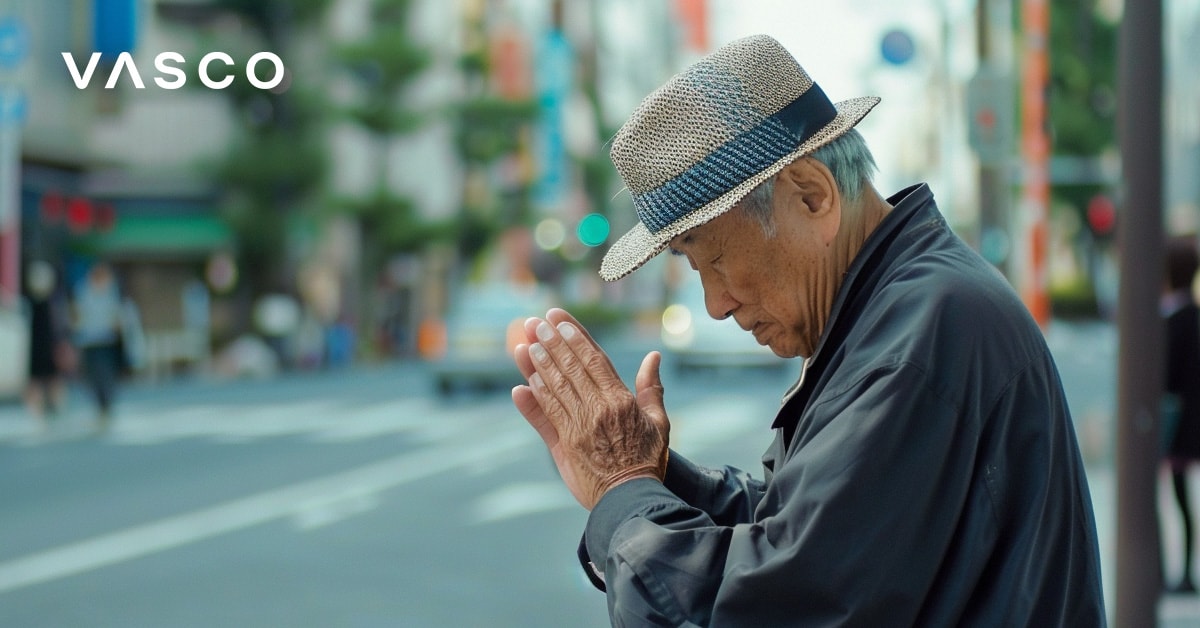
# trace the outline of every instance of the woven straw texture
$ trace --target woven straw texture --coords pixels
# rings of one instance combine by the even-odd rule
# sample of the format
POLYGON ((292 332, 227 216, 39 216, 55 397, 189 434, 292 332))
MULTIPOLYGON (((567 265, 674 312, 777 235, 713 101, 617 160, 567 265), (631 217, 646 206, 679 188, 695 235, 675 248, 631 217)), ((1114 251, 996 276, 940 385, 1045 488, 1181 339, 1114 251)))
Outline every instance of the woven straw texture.
MULTIPOLYGON (((715 199, 696 207, 672 208, 672 212, 683 215, 668 222, 657 208, 644 202, 657 189, 679 182, 685 171, 712 167, 712 180, 729 180, 728 174, 716 171, 727 165, 732 170, 745 164, 700 163, 722 147, 729 148, 740 135, 771 122, 770 117, 806 93, 815 83, 776 39, 760 34, 731 42, 705 57, 646 97, 614 137, 610 158, 639 208, 640 222, 609 249, 601 265, 600 274, 608 282, 622 278, 665 249, 671 239, 720 215, 796 158, 810 153, 848 131, 880 101, 875 97, 858 98, 835 104, 835 118, 804 141, 792 137, 785 154, 754 174, 715 191, 715 199)), ((751 145, 730 152, 732 159, 761 159, 767 148, 751 145)))

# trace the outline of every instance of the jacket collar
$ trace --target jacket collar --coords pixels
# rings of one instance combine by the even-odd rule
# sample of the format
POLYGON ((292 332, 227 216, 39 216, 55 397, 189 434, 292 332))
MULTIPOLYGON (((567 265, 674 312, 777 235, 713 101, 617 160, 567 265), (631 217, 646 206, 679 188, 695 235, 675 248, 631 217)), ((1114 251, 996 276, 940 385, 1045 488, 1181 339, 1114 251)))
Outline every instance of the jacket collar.
MULTIPOLYGON (((784 405, 803 388, 807 371, 818 362, 821 354, 847 306, 862 289, 863 279, 870 276, 879 266, 885 257, 890 245, 925 208, 934 207, 932 190, 924 182, 904 189, 886 199, 893 208, 884 218, 869 236, 847 270, 816 348, 811 356, 805 360, 799 379, 787 392, 780 403, 784 405)), ((772 427, 779 428, 784 417, 781 412, 772 427)), ((940 222, 941 218, 935 208, 934 213, 940 222)))

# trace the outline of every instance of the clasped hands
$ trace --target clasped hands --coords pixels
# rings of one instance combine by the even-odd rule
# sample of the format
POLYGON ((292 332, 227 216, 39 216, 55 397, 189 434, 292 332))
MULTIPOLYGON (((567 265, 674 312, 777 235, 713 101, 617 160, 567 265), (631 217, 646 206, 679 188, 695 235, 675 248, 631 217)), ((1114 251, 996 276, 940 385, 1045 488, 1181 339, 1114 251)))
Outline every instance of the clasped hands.
POLYGON ((651 351, 643 361, 635 379, 635 391, 628 390, 607 356, 580 324, 567 312, 557 308, 549 310, 545 319, 529 318, 524 327, 527 342, 515 346, 514 361, 529 384, 513 387, 512 396, 515 406, 544 440, 567 487, 586 509, 591 510, 608 490, 630 479, 646 477, 664 480, 668 453, 669 424, 663 403, 663 389, 659 373, 661 354, 651 351))

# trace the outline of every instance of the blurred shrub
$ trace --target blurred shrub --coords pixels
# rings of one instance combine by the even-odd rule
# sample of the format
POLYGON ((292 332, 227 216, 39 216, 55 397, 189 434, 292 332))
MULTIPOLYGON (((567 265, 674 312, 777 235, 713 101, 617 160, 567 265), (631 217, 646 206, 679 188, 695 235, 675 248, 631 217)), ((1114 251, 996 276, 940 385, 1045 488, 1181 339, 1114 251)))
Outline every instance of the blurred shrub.
POLYGON ((1051 309, 1054 317, 1062 319, 1079 319, 1096 318, 1100 316, 1098 304, 1094 287, 1088 278, 1081 276, 1070 281, 1060 282, 1050 287, 1050 293, 1051 309))
POLYGON ((600 302, 580 302, 566 305, 564 309, 571 313, 594 337, 602 337, 619 330, 629 318, 628 312, 624 309, 600 302))

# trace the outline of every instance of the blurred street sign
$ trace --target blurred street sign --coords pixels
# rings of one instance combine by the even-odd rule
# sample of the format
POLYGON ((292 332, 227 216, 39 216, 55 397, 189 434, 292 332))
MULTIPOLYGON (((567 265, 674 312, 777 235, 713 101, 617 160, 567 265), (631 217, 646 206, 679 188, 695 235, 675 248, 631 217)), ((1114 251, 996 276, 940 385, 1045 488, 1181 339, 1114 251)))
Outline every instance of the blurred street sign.
POLYGON ((539 175, 534 191, 536 204, 543 208, 552 208, 559 204, 568 192, 569 178, 569 157, 566 151, 564 126, 565 122, 565 109, 573 81, 572 69, 573 55, 571 44, 560 30, 550 30, 545 33, 535 56, 538 98, 540 107, 540 117, 538 151, 539 175))
POLYGON ((1011 159, 1013 143, 1013 94, 1014 86, 1011 78, 1004 75, 989 64, 982 64, 976 73, 967 83, 968 143, 977 155, 981 163, 987 165, 1000 165, 1011 159))
POLYGON ((137 45, 138 0, 94 0, 93 9, 93 41, 94 51, 101 53, 105 61, 115 61, 120 53, 133 51, 137 45))
POLYGON ((0 84, 0 127, 7 126, 20 126, 24 121, 28 112, 26 96, 18 87, 0 84))
POLYGON ((29 34, 24 22, 14 16, 0 16, 0 70, 13 70, 22 63, 28 53, 29 45, 29 34))
POLYGON ((19 87, 0 83, 0 307, 7 307, 14 303, 19 292, 20 242, 19 182, 20 162, 21 124, 26 112, 25 97, 19 87))
POLYGON ((898 66, 906 64, 914 57, 916 48, 914 40, 908 32, 900 29, 892 29, 884 34, 880 44, 880 51, 883 58, 889 64, 898 66))

